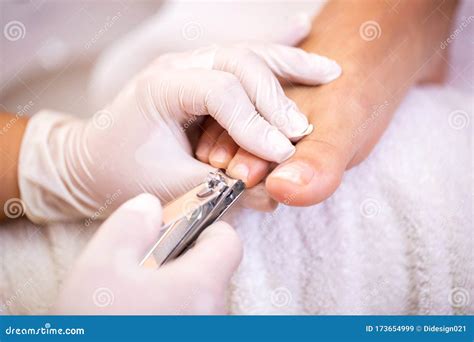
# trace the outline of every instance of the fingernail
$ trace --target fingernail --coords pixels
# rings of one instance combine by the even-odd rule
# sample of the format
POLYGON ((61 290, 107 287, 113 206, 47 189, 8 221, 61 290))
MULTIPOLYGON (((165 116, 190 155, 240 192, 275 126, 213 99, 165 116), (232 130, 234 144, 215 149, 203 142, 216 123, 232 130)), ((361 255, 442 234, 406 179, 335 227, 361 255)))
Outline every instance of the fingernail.
POLYGON ((279 179, 293 183, 293 184, 301 186, 309 184, 312 179, 314 175, 314 171, 309 164, 299 161, 295 161, 288 164, 280 166, 271 173, 270 177, 279 179))
POLYGON ((268 150, 272 152, 275 156, 275 162, 280 163, 288 159, 294 154, 296 150, 289 140, 285 135, 275 128, 268 133, 268 142, 270 146, 268 146, 268 150))
POLYGON ((241 163, 234 166, 227 171, 230 176, 234 178, 242 180, 243 182, 247 182, 249 173, 249 168, 246 166, 248 165, 242 164, 241 163))
POLYGON ((222 147, 219 147, 211 152, 209 159, 215 162, 215 163, 224 164, 228 159, 228 154, 226 149, 222 147))

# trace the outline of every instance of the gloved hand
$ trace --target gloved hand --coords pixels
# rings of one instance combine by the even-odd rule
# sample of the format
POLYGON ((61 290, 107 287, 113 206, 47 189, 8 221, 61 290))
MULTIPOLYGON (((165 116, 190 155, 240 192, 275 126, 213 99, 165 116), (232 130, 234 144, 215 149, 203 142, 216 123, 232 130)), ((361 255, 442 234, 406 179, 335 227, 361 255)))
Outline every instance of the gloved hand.
POLYGON ((222 314, 226 312, 225 293, 230 279, 240 262, 242 254, 241 242, 233 229, 223 222, 214 223, 202 233, 193 247, 180 257, 164 265, 157 270, 141 267, 139 263, 157 239, 161 224, 161 207, 159 201, 150 194, 142 194, 124 204, 103 224, 87 246, 60 291, 59 297, 52 310, 52 314, 154 314, 222 314))
POLYGON ((195 1, 161 1, 157 12, 144 20, 122 37, 113 42, 100 54, 91 76, 89 97, 94 100, 95 108, 101 108, 113 99, 128 81, 157 57, 171 51, 180 52, 199 48, 213 44, 228 44, 250 40, 294 46, 309 34, 312 24, 312 15, 321 4, 317 2, 296 3, 287 2, 267 4, 257 1, 248 2, 236 1, 215 1, 211 2, 195 1))
POLYGON ((295 149, 289 140, 301 137, 309 128, 307 119, 290 99, 286 97, 276 75, 294 82, 311 85, 328 82, 340 76, 341 69, 334 61, 299 49, 277 45, 240 45, 225 48, 213 46, 185 53, 163 55, 137 76, 119 93, 113 102, 88 121, 76 120, 70 117, 47 112, 38 113, 30 120, 24 137, 20 154, 19 173, 20 190, 27 214, 33 221, 60 220, 92 216, 104 216, 126 200, 142 192, 152 193, 165 203, 200 183, 213 168, 193 158, 193 142, 189 140, 190 126, 196 126, 200 116, 211 115, 242 148, 266 160, 280 163, 290 157, 295 149), (111 200, 111 194, 120 193, 111 200))

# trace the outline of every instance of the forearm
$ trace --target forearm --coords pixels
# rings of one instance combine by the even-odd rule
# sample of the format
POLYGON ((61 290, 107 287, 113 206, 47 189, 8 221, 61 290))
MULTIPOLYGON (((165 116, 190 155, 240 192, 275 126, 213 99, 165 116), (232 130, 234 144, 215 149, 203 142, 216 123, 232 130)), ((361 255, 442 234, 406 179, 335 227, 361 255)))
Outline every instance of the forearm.
POLYGON ((6 218, 6 210, 4 210, 5 203, 11 199, 20 199, 20 193, 18 183, 18 164, 20 148, 23 135, 28 119, 10 114, 0 113, 0 209, 0 220, 6 218))

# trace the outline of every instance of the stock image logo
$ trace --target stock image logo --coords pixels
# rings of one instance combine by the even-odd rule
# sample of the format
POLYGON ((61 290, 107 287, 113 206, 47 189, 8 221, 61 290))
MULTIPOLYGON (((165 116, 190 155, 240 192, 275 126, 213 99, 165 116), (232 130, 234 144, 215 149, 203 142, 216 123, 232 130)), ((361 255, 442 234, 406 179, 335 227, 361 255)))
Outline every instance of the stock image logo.
POLYGON ((22 22, 15 20, 8 22, 4 27, 3 33, 5 38, 10 41, 13 42, 20 40, 24 38, 26 34, 26 30, 25 26, 22 22))

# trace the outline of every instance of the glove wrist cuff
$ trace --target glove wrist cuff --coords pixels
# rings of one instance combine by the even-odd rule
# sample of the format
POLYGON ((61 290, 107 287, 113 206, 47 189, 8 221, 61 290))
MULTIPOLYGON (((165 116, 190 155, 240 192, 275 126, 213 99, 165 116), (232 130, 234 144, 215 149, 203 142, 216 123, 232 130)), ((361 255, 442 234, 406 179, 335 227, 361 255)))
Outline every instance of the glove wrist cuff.
POLYGON ((94 205, 83 200, 78 182, 75 178, 76 174, 69 173, 70 161, 76 159, 71 153, 78 153, 75 147, 75 140, 79 139, 83 122, 71 116, 48 110, 39 112, 30 119, 27 125, 20 150, 18 170, 19 185, 21 197, 24 204, 27 217, 35 223, 43 223, 61 221, 67 221, 92 216, 94 205))

